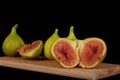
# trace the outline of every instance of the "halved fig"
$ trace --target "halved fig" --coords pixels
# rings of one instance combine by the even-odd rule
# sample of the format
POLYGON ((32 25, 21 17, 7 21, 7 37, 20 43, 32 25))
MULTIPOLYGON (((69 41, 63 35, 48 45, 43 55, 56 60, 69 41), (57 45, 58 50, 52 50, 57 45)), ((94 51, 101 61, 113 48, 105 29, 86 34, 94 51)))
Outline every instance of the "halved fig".
POLYGON ((17 53, 18 51, 19 53, 23 58, 28 59, 33 59, 37 58, 41 55, 43 47, 43 42, 41 40, 37 40, 35 41, 30 44, 26 44, 21 47, 17 49, 17 53))
POLYGON ((78 53, 76 49, 77 45, 77 40, 72 41, 72 40, 65 38, 59 38, 59 39, 55 41, 51 49, 52 54, 56 61, 59 62, 62 67, 67 68, 72 68, 78 65, 79 61, 79 58, 78 53))
POLYGON ((94 37, 89 38, 85 39, 84 39, 80 47, 79 53, 79 57, 80 61, 79 66, 83 67, 84 68, 95 68, 96 67, 102 62, 106 55, 107 49, 107 47, 105 43, 102 39, 94 37))

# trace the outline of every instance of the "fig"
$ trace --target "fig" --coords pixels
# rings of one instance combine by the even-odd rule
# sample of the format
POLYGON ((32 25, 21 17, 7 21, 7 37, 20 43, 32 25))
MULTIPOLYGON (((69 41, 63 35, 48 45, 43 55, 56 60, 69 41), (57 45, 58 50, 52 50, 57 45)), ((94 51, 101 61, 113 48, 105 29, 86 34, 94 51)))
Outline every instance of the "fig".
POLYGON ((12 28, 10 33, 9 34, 5 39, 3 42, 2 47, 3 53, 8 56, 17 56, 18 54, 17 52, 16 54, 16 49, 24 45, 25 44, 21 37, 18 35, 16 29, 17 31, 18 25, 19 24, 15 24, 12 28))
POLYGON ((77 40, 72 40, 65 38, 58 38, 60 39, 56 40, 52 46, 51 51, 54 58, 62 67, 67 68, 73 68, 77 66, 79 62, 79 58, 78 53, 76 49, 77 45, 77 40))
POLYGON ((44 56, 48 59, 54 59, 51 53, 51 47, 55 41, 59 38, 60 38, 58 34, 58 29, 56 28, 54 32, 46 41, 44 45, 44 56))
POLYGON ((69 34, 66 38, 73 40, 77 39, 74 33, 74 26, 71 26, 69 32, 69 34))
POLYGON ((81 44, 79 50, 80 48, 79 55, 79 59, 80 59, 79 63, 80 61, 79 66, 81 66, 83 68, 95 68, 96 67, 102 62, 106 55, 107 51, 107 47, 105 41, 104 41, 100 38, 94 37, 90 37, 92 38, 87 38, 83 40, 81 44))
POLYGON ((79 55, 80 51, 81 45, 82 44, 84 40, 77 39, 77 45, 76 49, 79 55))
POLYGON ((42 54, 43 44, 42 40, 37 40, 35 41, 30 44, 26 44, 17 49, 16 51, 17 53, 18 51, 21 56, 22 57, 25 59, 36 59, 37 58, 42 54))

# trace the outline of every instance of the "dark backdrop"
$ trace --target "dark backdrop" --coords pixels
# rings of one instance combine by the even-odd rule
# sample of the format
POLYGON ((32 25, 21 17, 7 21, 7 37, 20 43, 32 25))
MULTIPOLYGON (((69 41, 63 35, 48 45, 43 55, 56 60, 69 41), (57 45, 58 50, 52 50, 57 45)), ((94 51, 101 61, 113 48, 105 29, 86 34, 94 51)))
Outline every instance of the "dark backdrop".
MULTIPOLYGON (((14 4, 14 6, 11 6, 5 7, 5 5, 2 5, 0 17, 0 44, 2 47, 2 43, 5 38, 10 32, 13 25, 17 23, 19 26, 17 30, 17 32, 22 38, 25 42, 26 43, 30 43, 40 38, 44 43, 50 35, 54 32, 55 28, 58 28, 59 30, 59 36, 64 37, 65 37, 68 35, 70 26, 73 25, 74 27, 74 32, 77 38, 80 39, 84 39, 88 37, 97 37, 101 38, 106 42, 108 50, 107 51, 107 55, 103 62, 116 64, 120 64, 119 54, 118 50, 119 50, 118 44, 119 46, 119 35, 120 33, 118 27, 118 15, 116 10, 115 9, 107 8, 99 9, 101 8, 94 9, 88 8, 82 11, 79 9, 72 9, 72 7, 63 8, 61 9, 60 7, 55 9, 43 6, 40 6, 40 4, 35 4, 27 5, 26 7, 26 4, 14 4)), ((16 78, 21 77, 22 79, 27 76, 24 75, 28 74, 27 77, 30 78, 37 78, 37 79, 42 77, 43 79, 47 79, 49 80, 49 78, 54 79, 73 79, 71 78, 57 76, 49 74, 39 73, 21 70, 3 67, 1 65, 0 70, 0 74, 2 74, 2 76, 9 76, 12 80, 12 78, 16 78)), ((4 55, 1 48, 0 51, 0 56, 4 56, 4 55)), ((118 76, 109 77, 112 78, 119 78, 118 76)))

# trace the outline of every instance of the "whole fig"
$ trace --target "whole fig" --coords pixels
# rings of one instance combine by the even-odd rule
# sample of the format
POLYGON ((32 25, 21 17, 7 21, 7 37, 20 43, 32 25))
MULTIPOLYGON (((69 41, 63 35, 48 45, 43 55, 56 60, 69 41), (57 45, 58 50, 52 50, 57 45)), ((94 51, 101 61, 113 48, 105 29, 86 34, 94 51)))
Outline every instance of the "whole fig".
POLYGON ((60 38, 58 34, 58 29, 56 28, 54 32, 46 41, 44 45, 44 56, 49 59, 54 59, 51 53, 51 48, 54 42, 59 38, 60 38))
POLYGON ((9 34, 5 39, 3 42, 2 47, 3 53, 8 56, 14 56, 18 55, 18 52, 17 54, 16 49, 20 47, 25 44, 21 37, 17 34, 16 29, 18 28, 18 24, 15 24, 12 28, 10 33, 9 34))

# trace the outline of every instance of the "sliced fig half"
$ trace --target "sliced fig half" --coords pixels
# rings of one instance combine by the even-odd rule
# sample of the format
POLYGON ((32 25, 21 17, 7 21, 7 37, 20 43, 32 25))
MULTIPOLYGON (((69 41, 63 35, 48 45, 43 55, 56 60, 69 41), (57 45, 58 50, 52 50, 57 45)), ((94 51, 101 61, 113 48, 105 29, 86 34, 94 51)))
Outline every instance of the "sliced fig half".
POLYGON ((80 64, 79 65, 84 68, 95 68, 96 67, 102 62, 106 55, 107 47, 105 43, 102 39, 94 37, 90 38, 84 39, 81 45, 79 53, 80 64))
POLYGON ((78 65, 79 61, 79 58, 78 53, 76 49, 77 44, 77 40, 73 41, 66 38, 59 38, 59 39, 55 41, 51 49, 52 54, 56 61, 59 62, 62 67, 67 68, 72 68, 78 65))
POLYGON ((37 40, 35 41, 30 44, 26 44, 21 47, 18 49, 17 48, 17 52, 19 52, 19 53, 23 58, 28 59, 34 59, 39 57, 40 54, 41 56, 43 46, 43 42, 41 40, 37 40))

